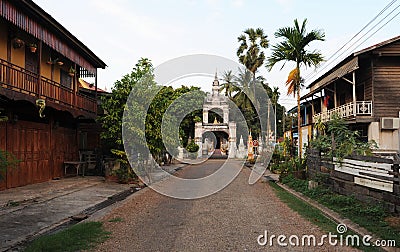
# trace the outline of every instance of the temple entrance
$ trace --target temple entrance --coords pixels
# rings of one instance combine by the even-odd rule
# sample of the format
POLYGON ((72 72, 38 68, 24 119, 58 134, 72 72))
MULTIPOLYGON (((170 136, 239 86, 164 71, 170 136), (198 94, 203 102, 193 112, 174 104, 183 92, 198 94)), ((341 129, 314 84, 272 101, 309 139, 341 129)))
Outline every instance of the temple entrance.
POLYGON ((212 153, 212 157, 217 158, 227 158, 228 155, 235 156, 236 150, 236 123, 233 121, 229 121, 229 103, 228 105, 229 98, 220 93, 221 88, 216 73, 211 93, 208 93, 204 100, 203 107, 203 113, 202 122, 195 122, 195 142, 201 147, 198 153, 198 157, 204 156, 205 157, 209 157, 212 153))
POLYGON ((204 143, 203 144, 206 148, 207 152, 202 154, 205 155, 213 153, 213 157, 218 156, 223 156, 227 157, 228 153, 229 141, 229 136, 226 132, 220 131, 208 131, 203 134, 202 138, 204 139, 204 143))

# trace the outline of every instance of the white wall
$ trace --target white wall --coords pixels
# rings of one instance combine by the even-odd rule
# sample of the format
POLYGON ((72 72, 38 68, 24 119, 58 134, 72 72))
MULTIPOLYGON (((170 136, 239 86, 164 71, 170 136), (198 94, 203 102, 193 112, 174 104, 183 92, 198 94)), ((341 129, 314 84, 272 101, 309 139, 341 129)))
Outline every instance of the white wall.
POLYGON ((371 122, 368 128, 368 141, 373 140, 378 144, 378 148, 381 150, 394 151, 399 151, 399 130, 384 130, 380 129, 380 122, 371 122))

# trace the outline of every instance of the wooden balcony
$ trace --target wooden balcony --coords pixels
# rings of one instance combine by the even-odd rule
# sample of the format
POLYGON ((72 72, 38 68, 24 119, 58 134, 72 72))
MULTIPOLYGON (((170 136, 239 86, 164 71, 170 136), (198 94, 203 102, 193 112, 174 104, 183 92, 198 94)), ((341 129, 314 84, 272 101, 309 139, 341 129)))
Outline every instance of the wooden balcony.
POLYGON ((76 92, 72 89, 63 86, 56 82, 22 68, 4 60, 0 59, 0 84, 2 88, 29 95, 35 96, 42 99, 63 105, 72 109, 76 109, 95 114, 97 110, 97 104, 96 100, 92 98, 76 92))
POLYGON ((352 103, 348 103, 330 110, 316 114, 313 117, 313 123, 317 122, 320 117, 322 121, 322 122, 326 122, 332 119, 334 115, 338 115, 341 118, 353 118, 357 116, 372 116, 373 109, 372 106, 372 101, 357 101, 356 104, 352 103))

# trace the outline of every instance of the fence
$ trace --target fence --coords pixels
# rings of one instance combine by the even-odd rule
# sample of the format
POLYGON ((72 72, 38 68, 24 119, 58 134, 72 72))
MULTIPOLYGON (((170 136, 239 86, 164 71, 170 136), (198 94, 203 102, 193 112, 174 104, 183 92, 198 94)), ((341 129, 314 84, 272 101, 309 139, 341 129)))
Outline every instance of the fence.
POLYGON ((308 150, 307 163, 309 178, 314 179, 321 177, 328 177, 323 181, 333 189, 336 193, 347 195, 353 195, 358 199, 364 202, 371 203, 383 202, 385 207, 391 212, 400 214, 400 196, 399 173, 399 163, 395 160, 383 158, 363 156, 352 156, 339 161, 336 159, 331 160, 322 158, 318 150, 308 150))

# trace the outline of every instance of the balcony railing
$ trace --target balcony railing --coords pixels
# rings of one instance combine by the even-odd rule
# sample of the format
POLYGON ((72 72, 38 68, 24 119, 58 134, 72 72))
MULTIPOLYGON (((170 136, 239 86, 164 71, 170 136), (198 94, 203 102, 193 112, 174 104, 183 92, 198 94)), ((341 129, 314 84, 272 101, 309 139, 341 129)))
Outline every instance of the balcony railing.
POLYGON ((355 106, 354 107, 354 103, 348 103, 330 110, 316 114, 313 117, 313 123, 317 122, 320 117, 323 123, 324 122, 331 120, 335 114, 341 118, 351 118, 357 116, 372 116, 372 101, 357 101, 355 106))
POLYGON ((4 60, 0 59, 0 83, 2 87, 7 89, 25 93, 49 100, 69 107, 86 111, 92 113, 96 113, 97 105, 96 100, 92 98, 79 93, 75 94, 74 90, 63 86, 56 82, 22 68, 4 60))

